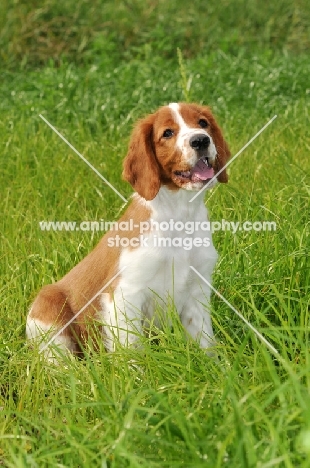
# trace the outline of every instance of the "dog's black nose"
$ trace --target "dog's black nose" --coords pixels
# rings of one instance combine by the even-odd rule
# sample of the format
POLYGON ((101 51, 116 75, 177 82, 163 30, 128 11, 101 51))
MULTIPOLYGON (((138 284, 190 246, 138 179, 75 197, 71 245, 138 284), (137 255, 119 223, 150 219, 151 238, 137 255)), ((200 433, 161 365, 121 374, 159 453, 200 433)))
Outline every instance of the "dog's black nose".
POLYGON ((203 134, 197 134, 199 135, 195 135, 190 138, 189 143, 192 148, 196 150, 201 150, 205 149, 209 146, 210 142, 210 138, 207 136, 203 134))

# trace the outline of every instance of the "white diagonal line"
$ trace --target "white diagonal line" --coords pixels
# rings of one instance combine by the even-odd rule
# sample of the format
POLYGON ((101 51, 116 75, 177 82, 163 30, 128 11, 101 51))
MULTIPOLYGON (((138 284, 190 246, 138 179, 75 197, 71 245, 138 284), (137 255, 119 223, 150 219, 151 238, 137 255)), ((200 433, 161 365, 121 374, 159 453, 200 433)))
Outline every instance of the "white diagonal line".
POLYGON ((126 203, 127 201, 121 193, 101 174, 86 158, 73 147, 73 145, 68 142, 62 135, 43 115, 39 114, 39 116, 56 134, 74 151, 91 169, 120 197, 126 203))
POLYGON ((263 132, 277 117, 277 115, 274 115, 274 117, 268 121, 266 125, 261 128, 247 143, 242 147, 234 157, 227 162, 225 166, 218 171, 216 175, 205 185, 201 188, 201 190, 196 193, 195 196, 190 199, 189 202, 191 202, 197 197, 198 197, 201 192, 208 188, 209 185, 216 179, 218 175, 224 171, 243 151, 263 132))
POLYGON ((125 266, 120 269, 118 273, 113 276, 92 298, 67 322, 55 335, 53 335, 51 339, 40 349, 39 354, 41 354, 67 327, 85 310, 103 291, 112 283, 115 278, 119 276, 126 267, 127 266, 125 266))
POLYGON ((192 266, 189 267, 209 286, 229 307, 246 323, 246 324, 257 336, 274 354, 279 355, 279 353, 277 349, 257 330, 244 316, 225 299, 207 280, 192 266))

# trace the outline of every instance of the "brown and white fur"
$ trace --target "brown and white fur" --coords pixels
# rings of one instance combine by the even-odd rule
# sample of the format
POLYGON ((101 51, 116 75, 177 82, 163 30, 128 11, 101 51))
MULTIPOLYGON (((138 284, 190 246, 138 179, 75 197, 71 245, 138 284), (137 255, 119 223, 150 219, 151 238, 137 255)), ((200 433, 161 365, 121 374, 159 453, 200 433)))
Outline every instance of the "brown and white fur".
MULTIPOLYGON (((46 341, 78 313, 121 268, 127 267, 55 340, 55 346, 77 353, 89 335, 89 327, 93 321, 102 322, 103 332, 102 336, 107 350, 114 351, 116 338, 124 346, 136 344, 145 324, 153 320, 156 306, 165 310, 168 300, 172 299, 185 330, 206 349, 214 343, 212 326, 208 305, 211 290, 189 267, 194 266, 209 283, 217 258, 217 253, 212 243, 211 233, 199 228, 200 223, 208 220, 203 191, 193 202, 188 202, 226 163, 230 154, 219 127, 208 107, 194 104, 173 103, 159 109, 137 123, 132 135, 127 156, 124 161, 123 176, 135 190, 128 208, 119 221, 133 221, 135 228, 131 230, 106 233, 94 250, 58 282, 43 287, 34 301, 27 319, 27 337, 41 342, 41 348, 46 341), (171 221, 196 222, 197 229, 192 234, 168 229, 151 229, 143 234, 147 244, 124 247, 113 245, 116 233, 122 238, 139 238, 138 224, 146 221, 169 222, 171 221), (199 245, 187 250, 181 246, 161 247, 154 245, 154 237, 177 238, 209 238, 210 246, 199 245)), ((217 177, 219 182, 228 182, 225 169, 217 177)))

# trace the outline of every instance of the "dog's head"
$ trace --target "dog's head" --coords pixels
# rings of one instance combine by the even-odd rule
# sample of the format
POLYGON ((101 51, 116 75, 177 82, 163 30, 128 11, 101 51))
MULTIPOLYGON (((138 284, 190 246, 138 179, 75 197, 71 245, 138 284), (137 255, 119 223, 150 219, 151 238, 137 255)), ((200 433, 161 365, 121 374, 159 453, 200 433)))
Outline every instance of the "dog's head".
MULTIPOLYGON (((166 185, 172 190, 184 189, 198 191, 218 173, 217 181, 224 183, 228 181, 226 170, 219 172, 226 164, 230 155, 230 151, 219 127, 209 108, 201 105, 180 103, 173 103, 168 106, 162 107, 156 112, 139 121, 132 134, 128 153, 124 161, 123 177, 131 184, 136 192, 147 200, 153 199, 158 192, 161 185, 166 185)), ((216 179, 209 187, 215 186, 216 179)))

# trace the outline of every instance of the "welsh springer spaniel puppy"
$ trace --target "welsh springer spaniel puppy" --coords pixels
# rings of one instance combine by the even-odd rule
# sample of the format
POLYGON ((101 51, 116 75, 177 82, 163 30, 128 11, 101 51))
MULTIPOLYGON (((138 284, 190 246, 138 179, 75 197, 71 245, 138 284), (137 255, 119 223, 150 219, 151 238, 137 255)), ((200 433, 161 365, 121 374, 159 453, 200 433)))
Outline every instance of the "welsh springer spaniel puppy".
MULTIPOLYGON (((213 245, 203 192, 190 203, 191 198, 225 166, 230 153, 221 131, 209 108, 197 104, 171 103, 138 122, 132 134, 128 153, 124 161, 123 176, 132 186, 135 192, 127 209, 118 222, 122 229, 107 232, 93 251, 58 282, 44 287, 34 301, 27 319, 27 338, 38 340, 41 350, 54 337, 53 344, 77 354, 89 336, 92 322, 101 322, 102 338, 108 351, 114 351, 116 341, 125 346, 136 344, 145 327, 153 321, 160 327, 160 321, 156 321, 156 311, 161 310, 160 314, 166 313, 168 302, 173 303, 184 327, 194 340, 198 340, 202 348, 207 348, 214 344, 213 333, 209 309, 210 289, 189 266, 194 267, 209 283, 218 255, 213 245)), ((222 170, 210 185, 227 182, 226 170, 222 170)))

